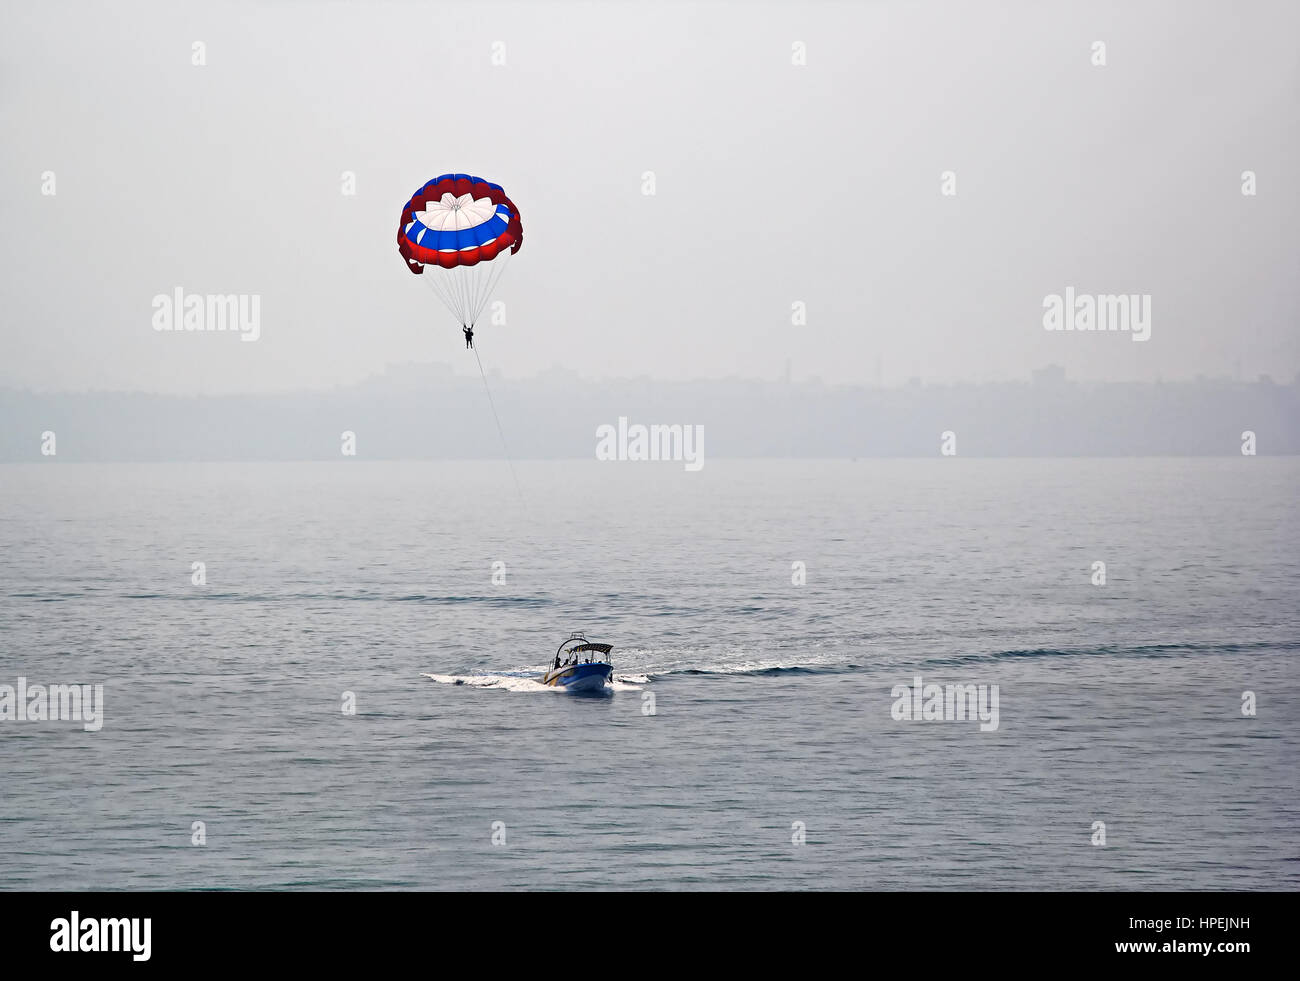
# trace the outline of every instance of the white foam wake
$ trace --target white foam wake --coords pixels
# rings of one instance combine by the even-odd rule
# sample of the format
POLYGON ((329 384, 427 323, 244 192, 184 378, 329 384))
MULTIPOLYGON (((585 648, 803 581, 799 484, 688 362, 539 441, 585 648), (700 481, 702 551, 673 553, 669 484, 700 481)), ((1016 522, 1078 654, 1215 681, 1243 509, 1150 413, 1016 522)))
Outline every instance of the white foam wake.
POLYGON ((543 691, 549 692, 562 691, 562 689, 546 686, 533 679, 515 676, 486 674, 465 676, 422 673, 422 676, 443 684, 460 685, 477 688, 520 692, 543 691))
MULTIPOLYGON (((469 687, 517 692, 565 692, 562 687, 544 685, 532 678, 509 675, 486 674, 464 675, 446 675, 422 672, 421 676, 442 684, 461 685, 469 687)), ((612 678, 612 691, 639 691, 641 685, 648 683, 649 679, 642 675, 630 675, 612 678)))

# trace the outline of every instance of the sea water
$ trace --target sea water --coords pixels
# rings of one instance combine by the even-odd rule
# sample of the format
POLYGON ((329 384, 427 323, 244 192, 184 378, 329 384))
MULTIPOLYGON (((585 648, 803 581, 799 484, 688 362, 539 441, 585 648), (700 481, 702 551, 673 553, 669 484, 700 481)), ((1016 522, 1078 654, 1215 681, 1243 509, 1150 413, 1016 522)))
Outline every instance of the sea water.
POLYGON ((1295 512, 1300 460, 1224 459, 709 461, 696 473, 673 464, 544 461, 494 462, 0 466, 0 686, 103 685, 99 728, 65 719, 0 718, 0 887, 14 889, 1290 889, 1300 885, 1300 670, 1300 533, 1295 512), (572 630, 614 646, 615 690, 592 698, 545 689, 534 681, 572 630), (986 718, 954 718, 930 687, 983 689, 986 718))

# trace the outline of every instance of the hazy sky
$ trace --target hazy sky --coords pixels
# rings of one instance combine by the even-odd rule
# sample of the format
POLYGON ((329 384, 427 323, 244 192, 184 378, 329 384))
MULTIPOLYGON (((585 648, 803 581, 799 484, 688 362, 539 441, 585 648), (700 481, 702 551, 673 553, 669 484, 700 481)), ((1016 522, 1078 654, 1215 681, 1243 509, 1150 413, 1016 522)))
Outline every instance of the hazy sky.
POLYGON ((206 392, 314 388, 354 381, 395 362, 439 360, 476 372, 449 314, 401 261, 394 239, 402 205, 428 178, 453 170, 501 182, 522 212, 526 242, 499 287, 509 324, 479 329, 483 363, 515 377, 563 363, 588 376, 714 377, 811 375, 833 382, 1014 379, 1053 361, 1078 378, 1113 380, 1263 372, 1288 380, 1300 369, 1300 125, 1300 6, 1292 2, 705 3, 62 4, 6 3, 0 35, 1 385, 206 392), (152 298, 180 287, 192 292, 261 294, 261 339, 251 344, 227 334, 159 333, 151 328, 152 298), (1151 294, 1152 339, 1044 331, 1042 298, 1071 286, 1085 292, 1151 294), (1258 195, 1241 195, 1241 171, 1257 172, 1258 195), (957 196, 940 195, 942 171, 956 172, 957 196), (807 303, 807 326, 791 325, 792 302, 807 303), (356 196, 340 193, 342 172, 356 173, 356 196), (1092 65, 1094 41, 1106 42, 1106 66, 1092 65), (194 41, 206 45, 206 65, 191 64, 194 41), (806 65, 791 64, 794 42, 806 44, 806 65), (54 172, 57 194, 42 195, 43 173, 54 172), (654 171, 656 194, 642 194, 643 172, 654 171))

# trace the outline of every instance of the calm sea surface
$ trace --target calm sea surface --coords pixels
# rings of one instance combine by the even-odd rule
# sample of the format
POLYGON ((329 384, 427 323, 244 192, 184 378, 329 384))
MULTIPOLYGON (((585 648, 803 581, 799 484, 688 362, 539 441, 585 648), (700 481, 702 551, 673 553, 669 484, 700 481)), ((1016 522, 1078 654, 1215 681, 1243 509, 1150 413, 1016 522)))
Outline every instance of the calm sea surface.
POLYGON ((0 466, 0 685, 102 683, 106 710, 99 732, 70 721, 0 720, 0 887, 12 889, 568 889, 1293 889, 1300 885, 1300 459, 773 461, 710 460, 698 474, 670 464, 516 463, 521 496, 503 462, 0 466), (573 629, 613 645, 618 691, 588 698, 545 690, 531 682, 573 629), (999 686, 999 723, 893 719, 891 690, 922 682, 999 686), (1105 562, 1105 585, 1093 585, 1093 562, 1105 562))

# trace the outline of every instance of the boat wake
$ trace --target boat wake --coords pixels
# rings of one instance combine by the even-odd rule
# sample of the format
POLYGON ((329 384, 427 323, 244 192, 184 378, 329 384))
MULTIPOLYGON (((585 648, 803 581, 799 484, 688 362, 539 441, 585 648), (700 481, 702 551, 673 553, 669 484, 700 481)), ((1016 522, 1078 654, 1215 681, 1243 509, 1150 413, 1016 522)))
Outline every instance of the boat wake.
MULTIPOLYGON (((679 677, 796 678, 800 676, 839 675, 879 671, 911 672, 918 668, 965 666, 973 664, 1041 660, 1066 662, 1089 657, 1109 658, 1118 662, 1153 659, 1214 657, 1233 654, 1300 651, 1300 641, 1239 641, 1228 643, 1169 643, 1066 647, 1038 647, 961 651, 943 655, 867 658, 844 658, 842 654, 822 657, 793 654, 758 658, 753 650, 697 651, 686 649, 628 649, 623 656, 635 666, 635 673, 615 673, 609 691, 637 691, 646 685, 679 677)), ((534 667, 508 673, 456 675, 424 674, 427 678, 446 684, 513 691, 564 690, 534 680, 546 667, 534 667)))
MULTIPOLYGON (((517 692, 535 692, 564 693, 565 689, 561 687, 543 685, 532 677, 513 674, 488 674, 448 675, 423 672, 421 676, 442 684, 462 686, 483 689, 517 692)), ((607 688, 615 692, 626 691, 639 691, 643 685, 648 684, 650 679, 643 675, 616 676, 607 688)))

